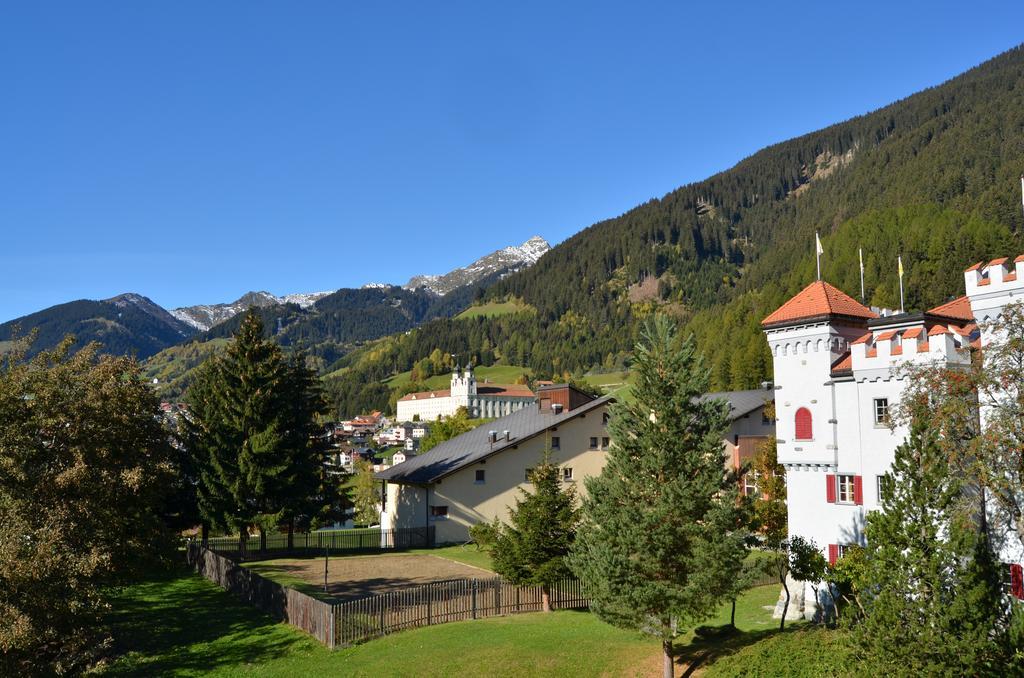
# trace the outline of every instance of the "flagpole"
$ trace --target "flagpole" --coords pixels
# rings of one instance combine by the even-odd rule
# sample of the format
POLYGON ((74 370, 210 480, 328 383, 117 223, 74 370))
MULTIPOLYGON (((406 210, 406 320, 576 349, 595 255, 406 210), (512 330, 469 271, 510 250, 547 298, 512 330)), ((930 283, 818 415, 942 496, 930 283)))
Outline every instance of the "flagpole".
POLYGON ((899 281, 900 293, 900 298, 901 302, 900 309, 901 314, 905 313, 904 298, 903 275, 903 268, 901 254, 898 258, 899 281))
POLYGON ((862 304, 865 300, 864 269, 862 250, 862 247, 858 249, 859 257, 860 283, 861 291, 861 298, 862 304))

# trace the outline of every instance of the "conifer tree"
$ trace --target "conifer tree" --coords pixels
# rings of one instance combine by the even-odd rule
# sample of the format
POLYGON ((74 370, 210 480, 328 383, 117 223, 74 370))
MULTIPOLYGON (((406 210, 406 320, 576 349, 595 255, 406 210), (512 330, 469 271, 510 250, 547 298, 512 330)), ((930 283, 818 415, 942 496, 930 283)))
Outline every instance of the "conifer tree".
POLYGON ((662 641, 665 675, 671 677, 674 668, 672 641, 685 627, 709 618, 731 594, 733 579, 739 574, 745 553, 743 519, 735 481, 727 471, 722 438, 727 426, 728 405, 721 400, 700 400, 708 385, 708 372, 691 339, 680 341, 674 324, 661 315, 647 322, 636 349, 634 401, 613 404, 610 430, 614 441, 602 474, 586 482, 588 495, 582 506, 583 518, 569 562, 589 593, 594 612, 606 622, 652 634, 662 641))
POLYGON ((855 631, 860 650, 885 672, 918 675, 1004 675, 1009 660, 1006 609, 992 551, 979 524, 978 508, 960 474, 952 472, 950 461, 938 443, 938 435, 922 416, 912 421, 909 438, 897 448, 892 470, 882 482, 882 511, 870 513, 867 520, 864 581, 857 583, 866 616, 855 631))
POLYGON ((492 550, 495 571, 517 585, 538 586, 542 588, 543 612, 550 612, 550 586, 571 575, 566 560, 574 540, 578 517, 574 489, 570 487, 563 491, 561 487, 558 466, 550 462, 550 451, 545 451, 542 462, 531 471, 531 481, 534 486, 533 494, 521 489, 522 497, 516 499, 516 506, 510 510, 510 524, 500 526, 492 550))
POLYGON ((318 447, 311 439, 317 432, 316 415, 323 408, 314 377, 300 362, 288 362, 277 345, 264 337, 262 321, 256 313, 247 313, 237 334, 222 356, 212 358, 203 365, 189 391, 191 406, 186 425, 186 441, 200 471, 197 491, 200 514, 213 526, 239 530, 241 543, 249 526, 258 525, 264 549, 266 529, 308 510, 320 480, 318 447))

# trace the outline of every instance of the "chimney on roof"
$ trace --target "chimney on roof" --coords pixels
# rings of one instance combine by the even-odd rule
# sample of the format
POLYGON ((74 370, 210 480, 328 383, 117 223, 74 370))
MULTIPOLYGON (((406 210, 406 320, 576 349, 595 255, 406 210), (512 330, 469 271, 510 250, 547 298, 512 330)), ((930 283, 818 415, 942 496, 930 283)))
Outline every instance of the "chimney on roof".
POLYGON ((511 440, 510 431, 505 429, 502 433, 502 436, 506 442, 511 440))
POLYGON ((551 403, 551 410, 553 414, 559 414, 562 412, 563 406, 561 403, 551 403))
POLYGON ((497 441, 498 432, 493 430, 491 430, 488 434, 488 438, 490 443, 493 444, 497 441))

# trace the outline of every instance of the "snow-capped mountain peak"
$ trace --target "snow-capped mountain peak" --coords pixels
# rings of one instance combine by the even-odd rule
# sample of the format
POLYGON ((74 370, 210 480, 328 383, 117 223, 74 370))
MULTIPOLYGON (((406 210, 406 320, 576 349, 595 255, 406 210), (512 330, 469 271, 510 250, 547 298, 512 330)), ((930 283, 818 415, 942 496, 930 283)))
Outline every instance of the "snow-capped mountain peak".
POLYGON ((482 257, 466 267, 459 268, 442 275, 421 275, 412 277, 404 287, 409 290, 424 287, 438 295, 444 295, 460 287, 473 283, 494 273, 508 274, 531 266, 550 249, 550 245, 541 236, 534 236, 518 246, 509 246, 482 257))

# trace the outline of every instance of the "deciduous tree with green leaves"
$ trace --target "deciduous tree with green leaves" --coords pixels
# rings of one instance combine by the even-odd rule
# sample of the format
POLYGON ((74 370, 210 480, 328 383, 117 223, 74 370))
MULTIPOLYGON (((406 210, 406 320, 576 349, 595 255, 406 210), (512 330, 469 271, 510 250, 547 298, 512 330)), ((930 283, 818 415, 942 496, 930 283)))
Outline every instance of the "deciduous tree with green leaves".
POLYGON ((734 476, 728 473, 722 440, 728 424, 728 406, 724 401, 701 399, 708 386, 708 372, 691 339, 681 340, 674 323, 660 314, 647 322, 635 351, 633 401, 612 404, 610 429, 614 442, 601 475, 586 480, 587 497, 582 504, 582 520, 569 564, 583 582, 597 616, 615 625, 639 630, 657 637, 662 643, 665 675, 670 678, 674 671, 672 640, 684 629, 710 617, 730 595, 746 554, 744 517, 734 476))
POLYGON ((521 490, 522 497, 516 499, 516 506, 510 509, 509 524, 499 526, 492 548, 492 556, 496 572, 517 585, 540 586, 542 591, 543 612, 550 612, 550 587, 571 574, 566 560, 574 540, 578 518, 575 493, 572 487, 562 488, 557 465, 551 462, 550 451, 545 451, 542 462, 533 469, 530 476, 535 491, 521 490))
POLYGON ((359 460, 355 465, 353 484, 351 490, 351 499, 355 512, 355 522, 362 525, 371 525, 379 521, 378 506, 380 502, 380 483, 374 479, 372 464, 367 460, 359 460))
POLYGON ((470 420, 468 410, 464 407, 459 407, 454 414, 439 419, 431 424, 429 433, 420 440, 420 454, 432 449, 441 443, 451 439, 474 428, 474 424, 470 420))
POLYGON ((133 359, 99 355, 96 343, 71 354, 74 338, 68 337, 54 351, 44 351, 26 361, 27 340, 0 360, 0 675, 57 675, 82 673, 110 644, 104 622, 109 589, 130 580, 174 547, 164 522, 166 493, 178 472, 157 400, 133 359))

